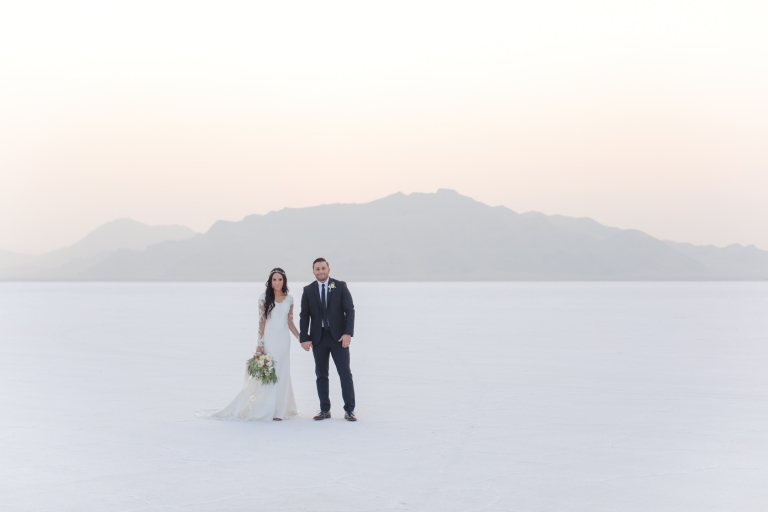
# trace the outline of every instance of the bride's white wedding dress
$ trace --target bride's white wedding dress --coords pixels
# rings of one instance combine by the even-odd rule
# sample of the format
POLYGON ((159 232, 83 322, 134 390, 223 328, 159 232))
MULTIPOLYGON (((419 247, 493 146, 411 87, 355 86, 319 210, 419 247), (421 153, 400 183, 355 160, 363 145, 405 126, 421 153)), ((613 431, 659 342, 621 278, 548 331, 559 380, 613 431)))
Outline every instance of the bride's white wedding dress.
POLYGON ((290 333, 288 321, 293 325, 293 297, 289 295, 280 303, 276 302, 269 316, 265 318, 264 311, 265 294, 262 294, 259 301, 260 317, 259 327, 260 345, 263 339, 264 352, 272 355, 275 362, 275 369, 278 379, 277 383, 264 385, 259 379, 253 378, 246 371, 242 389, 229 405, 222 409, 211 411, 197 411, 197 417, 245 421, 270 421, 276 418, 284 419, 298 415, 290 375, 290 333))

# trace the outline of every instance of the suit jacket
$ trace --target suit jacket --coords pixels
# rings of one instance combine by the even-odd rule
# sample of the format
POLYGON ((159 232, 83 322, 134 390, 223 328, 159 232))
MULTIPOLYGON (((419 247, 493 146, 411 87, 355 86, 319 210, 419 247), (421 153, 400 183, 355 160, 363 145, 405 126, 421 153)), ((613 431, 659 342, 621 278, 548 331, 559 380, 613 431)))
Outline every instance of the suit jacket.
MULTIPOLYGON (((354 336, 354 326, 355 312, 352 297, 345 282, 333 279, 329 279, 327 296, 328 306, 327 316, 331 334, 334 340, 338 340, 345 334, 354 336)), ((312 283, 304 287, 301 301, 300 322, 300 342, 312 341, 319 344, 322 334, 323 305, 321 301, 319 287, 317 281, 313 281, 312 283)))

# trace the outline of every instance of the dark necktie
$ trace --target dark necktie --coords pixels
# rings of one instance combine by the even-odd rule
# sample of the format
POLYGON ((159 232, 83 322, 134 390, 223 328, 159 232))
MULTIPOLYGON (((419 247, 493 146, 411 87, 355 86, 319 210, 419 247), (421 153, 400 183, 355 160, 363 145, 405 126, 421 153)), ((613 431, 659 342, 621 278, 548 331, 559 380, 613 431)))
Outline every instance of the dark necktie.
POLYGON ((323 282, 322 286, 321 299, 323 307, 323 326, 325 327, 329 327, 328 317, 327 312, 327 299, 326 294, 325 285, 323 282))

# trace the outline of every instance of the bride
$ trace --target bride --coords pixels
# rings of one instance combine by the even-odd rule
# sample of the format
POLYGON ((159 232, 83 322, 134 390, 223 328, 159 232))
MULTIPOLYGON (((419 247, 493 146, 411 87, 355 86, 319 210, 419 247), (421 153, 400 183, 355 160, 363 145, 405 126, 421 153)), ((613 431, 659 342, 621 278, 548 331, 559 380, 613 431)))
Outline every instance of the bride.
POLYGON ((293 297, 288 294, 288 286, 286 274, 281 268, 276 268, 271 271, 266 286, 266 293, 261 294, 259 302, 259 328, 257 352, 271 354, 275 363, 275 369, 278 379, 276 384, 262 384, 260 380, 252 377, 246 372, 242 389, 229 405, 222 409, 213 411, 198 411, 197 416, 202 417, 228 420, 277 421, 298 415, 293 392, 290 374, 290 338, 289 331, 298 339, 299 333, 293 322, 293 297))

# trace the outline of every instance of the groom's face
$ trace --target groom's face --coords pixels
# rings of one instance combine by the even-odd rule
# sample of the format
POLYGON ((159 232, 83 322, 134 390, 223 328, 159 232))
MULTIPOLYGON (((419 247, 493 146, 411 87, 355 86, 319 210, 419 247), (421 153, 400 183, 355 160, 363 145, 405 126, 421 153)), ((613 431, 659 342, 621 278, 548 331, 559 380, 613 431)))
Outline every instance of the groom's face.
POLYGON ((318 281, 323 282, 327 279, 330 271, 330 267, 328 266, 327 262, 318 262, 313 265, 313 272, 315 276, 318 281))

